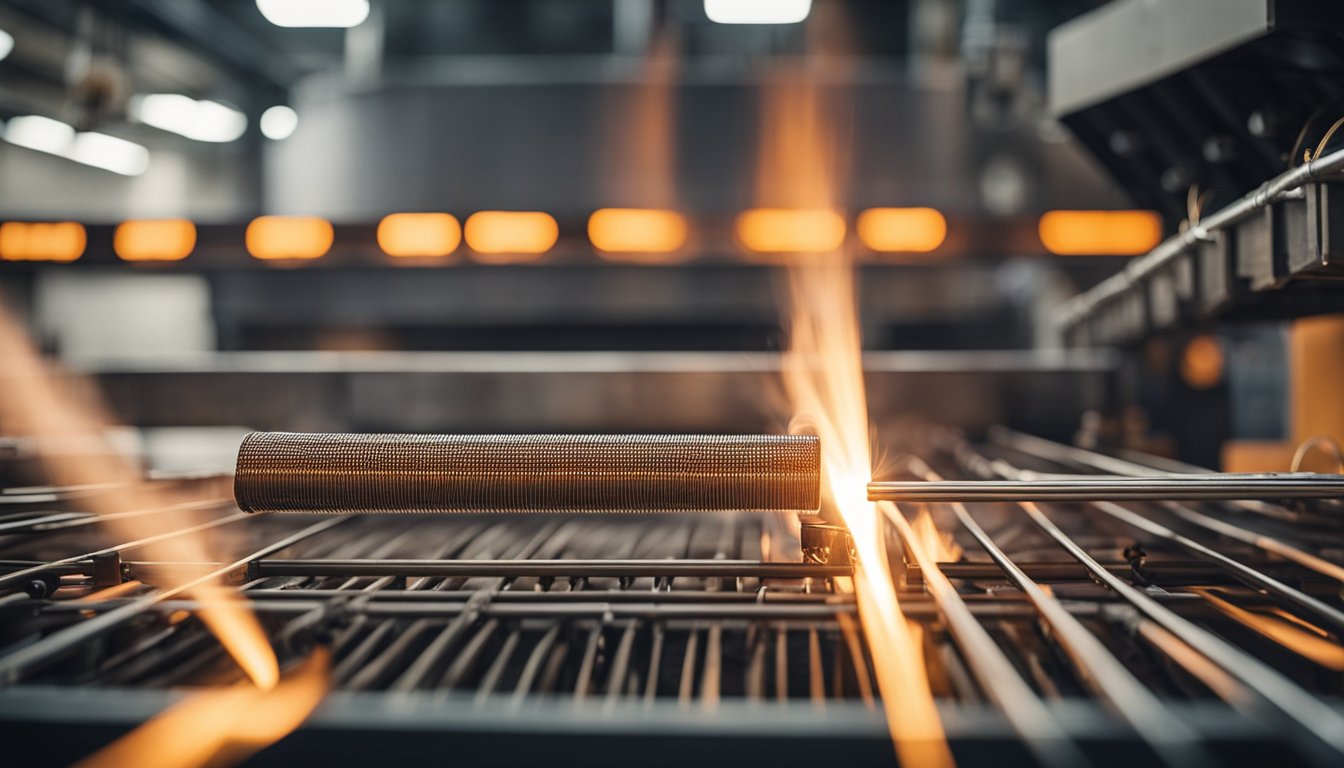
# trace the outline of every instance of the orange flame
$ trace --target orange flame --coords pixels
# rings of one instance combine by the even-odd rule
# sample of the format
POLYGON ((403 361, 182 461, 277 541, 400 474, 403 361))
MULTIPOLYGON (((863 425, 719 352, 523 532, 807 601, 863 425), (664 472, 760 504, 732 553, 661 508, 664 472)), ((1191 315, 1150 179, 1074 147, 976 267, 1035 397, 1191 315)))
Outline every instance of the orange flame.
POLYGON ((956 544, 950 533, 942 531, 938 528, 928 507, 921 505, 912 526, 921 548, 933 558, 935 562, 955 562, 960 559, 962 552, 961 548, 956 544))
POLYGON ((1344 671, 1344 648, 1332 641, 1324 631, 1278 608, 1273 609, 1269 614, 1249 611, 1219 597, 1211 590, 1203 588, 1191 589, 1228 617, 1327 669, 1337 672, 1344 671))
POLYGON ((269 690, 245 684, 198 692, 165 711, 78 764, 79 768, 108 768, 132 765, 142 768, 176 768, 239 763, 262 748, 284 737, 302 724, 321 701, 327 690, 329 653, 325 647, 319 647, 292 674, 269 690))
MULTIPOLYGON (((107 485, 106 490, 82 496, 79 501, 88 511, 103 517, 102 525, 127 540, 143 539, 166 533, 164 515, 125 515, 129 511, 170 507, 198 500, 171 494, 143 482, 140 472, 108 444, 102 430, 110 423, 90 392, 79 391, 80 380, 56 374, 35 352, 8 313, 0 305, 0 432, 33 437, 37 442, 39 456, 50 482, 62 486, 107 485), (42 448, 53 443, 89 447, 77 456, 64 455, 42 448)), ((220 585, 206 584, 190 590, 191 596, 203 601, 200 616, 251 680, 262 689, 274 686, 279 676, 277 661, 261 627, 245 602, 220 585)), ((195 536, 176 536, 147 543, 142 548, 149 559, 167 562, 211 562, 205 541, 195 536)))
MULTIPOLYGON (((900 762, 912 766, 950 766, 952 761, 915 635, 900 608, 889 563, 880 515, 865 493, 872 466, 853 256, 843 247, 827 253, 794 253, 787 258, 790 343, 782 361, 783 382, 796 413, 795 428, 805 427, 821 437, 823 478, 828 501, 838 510, 853 537, 858 561, 852 585, 873 661, 889 727, 900 762)), ((815 86, 801 78, 776 81, 764 95, 762 151, 757 194, 761 205, 814 210, 839 209, 840 156, 823 101, 815 86)))

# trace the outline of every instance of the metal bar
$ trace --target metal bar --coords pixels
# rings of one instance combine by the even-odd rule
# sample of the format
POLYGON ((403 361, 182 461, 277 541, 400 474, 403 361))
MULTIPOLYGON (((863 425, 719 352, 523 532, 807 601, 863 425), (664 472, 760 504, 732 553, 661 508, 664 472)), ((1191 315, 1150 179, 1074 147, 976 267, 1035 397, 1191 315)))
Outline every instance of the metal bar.
MULTIPOLYGON (((665 591, 634 591, 574 592, 553 590, 541 592, 520 591, 512 592, 493 592, 483 590, 488 598, 481 604, 536 603, 546 604, 600 601, 610 603, 644 603, 653 604, 674 603, 750 605, 759 604, 852 604, 854 596, 845 594, 768 592, 764 597, 749 593, 725 592, 706 592, 693 590, 665 591)), ((482 592, 446 591, 384 589, 374 593, 360 596, 360 602, 426 602, 461 601, 482 592)), ((273 600, 328 600, 349 598, 353 593, 348 590, 317 588, 292 588, 288 589, 249 589, 245 594, 255 602, 273 600)), ((1075 566, 1070 573, 1086 578, 1084 569, 1075 566)), ((52 605, 45 610, 62 610, 52 605)))
POLYGON ((345 559, 288 559, 255 561, 249 570, 254 577, 285 576, 390 576, 487 577, 609 577, 790 578, 847 576, 852 574, 852 567, 736 560, 538 560, 516 559, 490 560, 345 559))
POLYGON ((454 659, 438 682, 437 688, 442 691, 452 690, 458 687, 481 653, 487 642, 499 628, 500 620, 492 618, 486 622, 464 646, 454 659))
POLYGON ((497 652, 495 658, 478 684, 476 698, 477 703, 484 702, 495 690, 521 637, 521 630, 515 627, 497 652))
POLYGON ((926 575, 926 584, 964 658, 973 671, 978 682, 1041 765, 1064 767, 1090 764, 1087 759, 1045 706, 1021 677, 1008 658, 967 607, 954 587, 920 543, 913 528, 895 503, 884 503, 879 505, 886 519, 893 524, 905 547, 926 575))
MULTIPOLYGON (((693 621, 705 619, 736 620, 773 620, 807 622, 827 621, 839 614, 853 614, 857 610, 853 602, 814 604, 784 603, 751 603, 742 605, 695 603, 664 604, 653 602, 640 603, 592 602, 602 594, 581 593, 589 602, 554 603, 541 601, 513 603, 493 602, 485 607, 469 606, 469 600, 421 602, 388 600, 342 606, 342 611, 360 617, 403 618, 440 618, 456 616, 467 610, 478 611, 481 616, 517 618, 615 619, 637 618, 671 621, 693 621)), ((991 597, 977 600, 966 597, 967 609, 974 615, 988 619, 1032 619, 1036 615, 1031 606, 1017 598, 991 597)), ((257 612, 296 615, 323 606, 323 601, 295 596, 299 599, 268 599, 251 601, 251 608, 257 612)), ((125 605, 127 601, 117 600, 98 603, 72 603, 47 606, 41 610, 45 613, 87 612, 104 613, 125 605)), ((939 618, 936 603, 902 597, 902 608, 909 618, 923 621, 939 618)), ((1064 606, 1073 615, 1095 617, 1106 614, 1106 606, 1091 602, 1071 601, 1064 606)), ((154 607, 160 611, 197 610, 200 604, 191 600, 171 600, 154 607)), ((1194 595, 1172 596, 1180 603, 1204 603, 1194 595)), ((391 631, 400 629, 389 624, 379 625, 391 631)))
MULTIPOLYGON (((1236 583, 1223 569, 1202 560, 1151 560, 1144 565, 1145 573, 1164 586, 1207 585, 1214 583, 1236 583)), ((1017 566, 1031 579, 1041 582, 1089 580, 1087 568, 1072 560, 1044 562, 1016 562, 1017 566)), ((1003 571, 992 563, 976 562, 939 562, 938 567, 952 580, 994 580, 1003 578, 1003 571)), ((1121 577, 1132 575, 1133 569, 1129 562, 1100 561, 1103 567, 1121 577)), ((923 576, 919 567, 911 567, 906 574, 906 583, 911 586, 923 585, 923 576)), ((1290 567, 1283 564, 1266 564, 1267 572, 1279 573, 1290 567)), ((1318 584, 1329 585, 1322 579, 1318 584)))
POLYGON ((512 701, 515 706, 520 705, 525 699, 531 690, 542 664, 549 654, 560 631, 560 624, 556 623, 550 627, 533 649, 524 665, 515 688, 512 701))
POLYGON ((688 512, 722 510, 817 512, 820 502, 819 442, 816 437, 785 435, 426 435, 259 433, 248 434, 239 450, 234 492, 240 508, 248 512, 312 512, 350 514, 365 512, 688 512))
MULTIPOLYGON (((1039 586, 995 543, 962 503, 952 503, 951 508, 958 520, 1016 587, 1023 592, 1039 613, 1041 621, 1048 629, 1046 635, 1055 639, 1073 663, 1083 683, 1132 725, 1137 736, 1144 741, 1170 766, 1213 765, 1214 759, 1202 746, 1196 733, 1173 713, 1146 687, 1077 619, 1064 608, 1058 600, 1039 586)), ((937 481, 943 479, 920 461, 914 460, 908 463, 912 471, 926 480, 937 481)))
POLYGON ((585 699, 591 688, 593 671, 595 667, 598 648, 604 628, 604 622, 600 621, 590 629, 583 652, 574 693, 574 698, 577 702, 585 699))
POLYGON ((678 691, 678 702, 680 707, 688 709, 693 701, 695 680, 694 672, 696 665, 700 630, 697 625, 689 630, 683 658, 678 691))
POLYGON ((1078 501, 1143 500, 1153 501, 1176 500, 1205 501, 1251 499, 1344 499, 1344 476, 1305 473, 1196 475, 1151 477, 1110 476, 1104 477, 1080 476, 1075 479, 1028 479, 1031 473, 1023 473, 1020 479, 1006 480, 919 482, 895 481, 868 483, 868 498, 872 501, 915 502, 1012 502, 1025 501, 1048 502, 1078 501))
POLYGON ((608 706, 612 705, 623 695, 635 636, 638 626, 637 620, 627 623, 613 659, 607 679, 606 693, 608 706))
POLYGON ((710 624, 706 634, 707 639, 700 690, 701 702, 705 709, 712 710, 716 708, 720 701, 720 693, 722 673, 722 638, 723 626, 721 622, 715 621, 710 624))
POLYGON ((644 692, 644 703, 649 706, 657 696, 661 670, 666 631, 663 622, 655 622, 652 626, 651 633, 652 639, 644 692))
POLYGON ((1308 162, 1263 183, 1260 187, 1215 213, 1202 217, 1199 223, 1166 240, 1146 255, 1132 261, 1126 267, 1087 291, 1068 300, 1055 311, 1055 325, 1064 330, 1077 323, 1104 303, 1120 295, 1146 276, 1162 268, 1181 254, 1209 239, 1209 233, 1236 224, 1310 182, 1344 171, 1344 150, 1339 150, 1308 162))

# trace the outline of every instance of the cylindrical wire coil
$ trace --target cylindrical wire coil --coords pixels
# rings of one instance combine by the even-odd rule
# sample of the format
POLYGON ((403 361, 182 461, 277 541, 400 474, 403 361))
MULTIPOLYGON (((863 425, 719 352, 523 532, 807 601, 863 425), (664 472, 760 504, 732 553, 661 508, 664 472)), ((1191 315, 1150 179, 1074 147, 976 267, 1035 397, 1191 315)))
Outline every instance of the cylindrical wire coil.
POLYGON ((347 514, 374 512, 686 512, 721 510, 816 512, 819 506, 820 470, 819 440, 809 436, 737 435, 433 435, 258 433, 247 435, 239 449, 234 493, 239 507, 247 512, 313 512, 347 514))

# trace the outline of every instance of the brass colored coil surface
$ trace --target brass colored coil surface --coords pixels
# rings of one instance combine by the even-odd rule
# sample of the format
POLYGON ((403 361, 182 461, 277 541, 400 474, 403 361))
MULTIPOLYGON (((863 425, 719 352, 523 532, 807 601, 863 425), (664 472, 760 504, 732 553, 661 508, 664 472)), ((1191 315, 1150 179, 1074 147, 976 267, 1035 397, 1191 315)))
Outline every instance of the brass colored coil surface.
POLYGON ((819 506, 820 470, 819 442, 816 437, 760 435, 464 435, 320 434, 257 432, 246 436, 239 450, 234 493, 239 507, 247 512, 313 512, 347 514, 370 512, 686 512, 721 510, 816 512, 819 506))

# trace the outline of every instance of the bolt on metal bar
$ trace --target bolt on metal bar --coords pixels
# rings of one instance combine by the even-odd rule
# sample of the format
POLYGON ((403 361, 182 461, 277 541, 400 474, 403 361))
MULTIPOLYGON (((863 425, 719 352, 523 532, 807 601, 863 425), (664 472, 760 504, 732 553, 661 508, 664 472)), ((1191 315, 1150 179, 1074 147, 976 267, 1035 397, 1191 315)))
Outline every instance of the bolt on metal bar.
POLYGON ((1344 476, 1303 473, 1233 474, 1142 477, 1121 476, 1032 479, 965 481, 889 481, 868 483, 869 501, 917 502, 1007 502, 1030 501, 1043 502, 1137 500, 1179 500, 1202 501, 1252 499, 1325 499, 1344 498, 1344 476))

